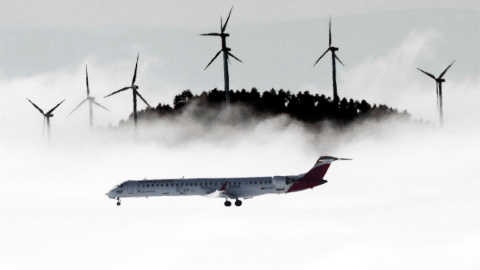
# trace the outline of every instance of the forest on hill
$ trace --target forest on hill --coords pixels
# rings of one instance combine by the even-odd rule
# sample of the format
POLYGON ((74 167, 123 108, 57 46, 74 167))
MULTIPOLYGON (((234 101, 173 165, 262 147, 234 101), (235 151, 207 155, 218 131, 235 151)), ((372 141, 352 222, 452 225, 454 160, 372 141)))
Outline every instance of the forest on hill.
MULTIPOLYGON (((287 91, 274 89, 260 93, 256 88, 252 88, 250 92, 244 89, 230 92, 231 105, 245 108, 250 119, 260 119, 280 115, 287 115, 296 120, 304 123, 313 125, 327 120, 341 126, 345 126, 355 121, 370 119, 381 120, 390 117, 406 120, 411 120, 411 115, 405 110, 400 112, 396 109, 383 105, 370 104, 364 100, 360 101, 351 99, 334 100, 324 95, 312 94, 308 91, 300 92, 296 94, 287 91)), ((159 104, 154 108, 148 108, 138 112, 140 122, 153 121, 163 118, 177 116, 186 110, 190 110, 193 117, 198 119, 214 121, 216 116, 212 113, 225 107, 225 91, 214 89, 207 92, 203 91, 200 95, 193 95, 190 90, 185 90, 174 97, 173 107, 167 104, 159 104)), ((127 121, 121 120, 120 126, 133 122, 133 113, 127 121)))

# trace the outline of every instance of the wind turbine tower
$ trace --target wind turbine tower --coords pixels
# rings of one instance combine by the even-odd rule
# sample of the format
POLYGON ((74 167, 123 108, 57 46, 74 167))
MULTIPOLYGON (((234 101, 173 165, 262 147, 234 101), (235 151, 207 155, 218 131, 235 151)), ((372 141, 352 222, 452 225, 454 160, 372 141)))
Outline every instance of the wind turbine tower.
POLYGON ((87 98, 84 100, 71 111, 67 116, 68 117, 69 116, 83 104, 87 101, 89 102, 89 115, 90 127, 92 130, 93 126, 93 112, 92 105, 95 105, 106 110, 110 112, 109 110, 100 104, 95 101, 95 98, 90 96, 89 83, 88 74, 88 70, 86 66, 86 82, 87 98))
POLYGON ((44 116, 43 131, 44 134, 45 126, 45 121, 47 125, 47 133, 49 143, 51 139, 50 124, 50 118, 53 117, 53 111, 65 101, 65 100, 62 101, 46 113, 44 113, 42 109, 41 109, 35 104, 27 98, 28 101, 44 116))
POLYGON ((137 71, 139 55, 138 53, 133 77, 131 86, 125 87, 110 94, 104 97, 105 98, 129 89, 132 89, 133 97, 133 104, 134 124, 136 129, 138 119, 137 112, 137 95, 150 109, 151 107, 146 101, 139 93, 137 90, 140 88, 136 85, 135 84, 137 71))
POLYGON ((226 103, 228 104, 230 103, 229 90, 229 75, 228 68, 229 56, 233 57, 235 59, 240 62, 242 62, 242 61, 231 53, 231 49, 227 47, 226 42, 226 38, 230 35, 227 33, 225 33, 226 27, 228 23, 233 7, 232 7, 230 11, 226 21, 224 25, 223 24, 222 18, 221 17, 220 24, 220 33, 212 33, 202 34, 199 36, 217 36, 221 37, 222 45, 222 46, 221 50, 217 53, 206 67, 204 70, 206 70, 215 59, 219 56, 221 52, 223 52, 224 72, 224 76, 226 99, 226 103))
POLYGON ((339 100, 337 88, 336 77, 336 63, 337 59, 344 67, 344 65, 340 59, 336 55, 336 51, 340 50, 339 49, 338 47, 333 47, 332 44, 331 22, 331 18, 330 16, 329 25, 329 46, 327 49, 319 58, 315 63, 314 66, 318 63, 323 56, 329 51, 331 52, 332 60, 332 72, 333 88, 333 92, 334 100, 338 101, 339 100))
POLYGON ((430 77, 436 81, 436 85, 437 103, 437 108, 439 111, 439 117, 440 125, 443 126, 443 106, 442 87, 442 83, 445 82, 445 78, 444 80, 443 77, 446 73, 448 69, 452 66, 455 61, 455 60, 439 75, 438 79, 433 75, 425 71, 418 68, 417 69, 423 73, 430 77))

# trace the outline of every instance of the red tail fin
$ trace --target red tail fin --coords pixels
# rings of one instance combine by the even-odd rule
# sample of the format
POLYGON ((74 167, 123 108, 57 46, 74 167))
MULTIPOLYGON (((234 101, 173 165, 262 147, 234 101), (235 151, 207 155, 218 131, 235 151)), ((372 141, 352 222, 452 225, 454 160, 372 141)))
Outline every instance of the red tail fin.
POLYGON ((288 190, 287 193, 292 192, 299 191, 314 187, 320 185, 325 184, 327 181, 323 179, 331 163, 336 160, 350 160, 348 159, 338 158, 327 156, 321 156, 317 161, 312 169, 305 174, 297 181, 293 183, 288 190))
MULTIPOLYGON (((340 160, 339 158, 328 156, 321 156, 317 161, 312 169, 303 176, 302 178, 307 179, 311 179, 322 180, 325 175, 331 163, 336 160, 340 160)), ((347 160, 345 159, 340 159, 343 160, 347 160)))

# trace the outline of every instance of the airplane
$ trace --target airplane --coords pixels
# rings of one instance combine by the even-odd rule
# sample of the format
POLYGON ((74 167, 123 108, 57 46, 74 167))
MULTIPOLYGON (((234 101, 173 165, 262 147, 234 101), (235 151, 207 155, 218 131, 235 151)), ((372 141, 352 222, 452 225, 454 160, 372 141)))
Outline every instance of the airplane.
POLYGON ((247 199, 266 194, 285 194, 304 190, 318 186, 328 182, 323 179, 331 163, 338 160, 351 160, 351 159, 331 157, 332 156, 321 156, 316 162, 311 170, 306 173, 298 175, 265 177, 227 178, 196 178, 186 179, 130 180, 123 182, 115 187, 105 194, 108 198, 117 200, 117 205, 121 206, 121 198, 164 196, 187 196, 200 195, 212 198, 225 198, 224 206, 230 207, 232 203, 228 199, 235 200, 235 206, 241 206, 242 202, 239 198, 247 199))

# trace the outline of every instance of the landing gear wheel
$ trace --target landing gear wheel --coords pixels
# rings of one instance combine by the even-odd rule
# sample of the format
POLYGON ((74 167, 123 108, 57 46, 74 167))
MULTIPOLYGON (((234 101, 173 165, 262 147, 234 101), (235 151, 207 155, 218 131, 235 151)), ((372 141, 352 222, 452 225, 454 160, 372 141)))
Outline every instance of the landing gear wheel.
POLYGON ((227 200, 227 202, 226 200, 224 204, 226 207, 230 207, 231 206, 231 202, 227 200))
POLYGON ((120 206, 121 205, 121 201, 118 197, 117 199, 117 206, 120 206))
POLYGON ((235 206, 237 206, 237 207, 242 205, 242 201, 237 199, 235 202, 235 206))

